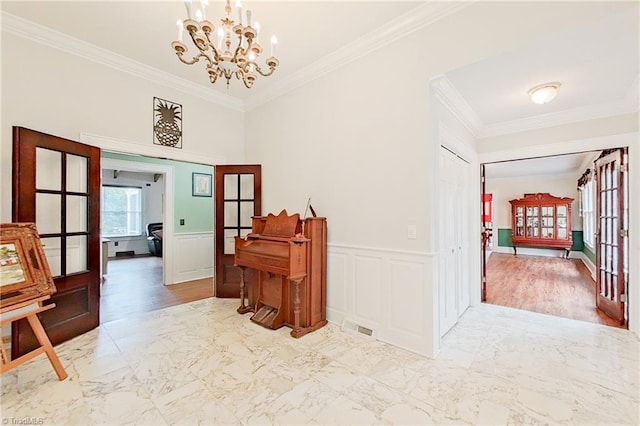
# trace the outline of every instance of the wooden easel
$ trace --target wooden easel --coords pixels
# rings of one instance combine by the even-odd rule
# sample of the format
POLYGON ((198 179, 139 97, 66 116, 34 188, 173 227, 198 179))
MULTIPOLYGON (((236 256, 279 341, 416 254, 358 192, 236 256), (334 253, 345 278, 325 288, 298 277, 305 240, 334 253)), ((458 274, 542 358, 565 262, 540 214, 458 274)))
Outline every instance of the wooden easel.
POLYGON ((17 303, 0 309, 0 326, 9 323, 25 318, 30 325, 36 338, 41 346, 25 354, 14 360, 10 360, 4 348, 0 344, 0 349, 2 361, 0 368, 0 373, 6 372, 26 362, 45 352, 59 379, 63 380, 67 378, 67 374, 58 357, 37 315, 42 312, 54 308, 56 304, 51 304, 43 306, 42 302, 50 298, 48 295, 17 303))

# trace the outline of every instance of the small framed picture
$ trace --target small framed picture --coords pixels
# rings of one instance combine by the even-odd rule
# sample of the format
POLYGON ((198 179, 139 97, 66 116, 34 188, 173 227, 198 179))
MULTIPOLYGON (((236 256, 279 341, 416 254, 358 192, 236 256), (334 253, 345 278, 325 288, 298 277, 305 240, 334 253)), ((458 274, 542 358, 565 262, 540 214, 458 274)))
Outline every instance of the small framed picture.
POLYGON ((211 174, 192 172, 192 196, 207 197, 212 197, 212 176, 211 174))

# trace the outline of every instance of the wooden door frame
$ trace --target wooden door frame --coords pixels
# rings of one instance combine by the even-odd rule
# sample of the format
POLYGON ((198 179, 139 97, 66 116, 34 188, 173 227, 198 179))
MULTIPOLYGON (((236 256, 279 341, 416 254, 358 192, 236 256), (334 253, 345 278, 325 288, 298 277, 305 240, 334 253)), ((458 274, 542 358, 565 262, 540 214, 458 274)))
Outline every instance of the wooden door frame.
POLYGON ((168 285, 173 284, 175 280, 174 271, 175 271, 173 251, 174 237, 174 203, 166 200, 174 200, 174 178, 175 168, 171 166, 157 164, 106 158, 101 156, 101 164, 102 170, 107 169, 114 169, 132 172, 159 173, 164 175, 164 193, 165 201, 163 204, 163 223, 164 223, 162 239, 163 253, 162 260, 163 268, 163 276, 162 285, 168 285))

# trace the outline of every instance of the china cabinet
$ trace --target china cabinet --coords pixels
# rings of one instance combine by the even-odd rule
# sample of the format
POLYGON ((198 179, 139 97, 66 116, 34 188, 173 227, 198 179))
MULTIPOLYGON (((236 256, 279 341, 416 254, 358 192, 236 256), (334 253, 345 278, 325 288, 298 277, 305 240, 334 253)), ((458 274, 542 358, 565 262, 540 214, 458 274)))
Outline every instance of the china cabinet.
POLYGON ((571 205, 574 199, 566 197, 556 197, 548 193, 538 193, 534 194, 525 194, 524 198, 509 200, 512 207, 512 240, 515 256, 518 246, 565 249, 567 258, 572 245, 571 205))

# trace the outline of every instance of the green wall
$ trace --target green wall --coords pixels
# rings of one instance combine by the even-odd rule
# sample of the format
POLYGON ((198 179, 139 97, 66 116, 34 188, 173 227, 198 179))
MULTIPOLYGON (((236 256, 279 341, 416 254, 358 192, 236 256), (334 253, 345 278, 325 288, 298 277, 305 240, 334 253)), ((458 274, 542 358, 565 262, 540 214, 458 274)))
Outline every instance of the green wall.
MULTIPOLYGON (((512 240, 512 229, 498 229, 498 246, 509 247, 513 247, 512 240)), ((583 231, 579 230, 578 231, 574 230, 572 233, 572 238, 573 244, 571 250, 574 251, 582 251, 586 249, 583 243, 583 231)))
MULTIPOLYGON (((192 197, 192 172, 211 174, 213 178, 213 167, 211 166, 140 156, 102 152, 102 157, 106 158, 150 164, 157 164, 174 167, 174 233, 201 232, 213 232, 214 202, 213 197, 192 197), (179 225, 180 218, 185 220, 185 225, 179 225)), ((214 185, 212 177, 212 186, 214 185)))

